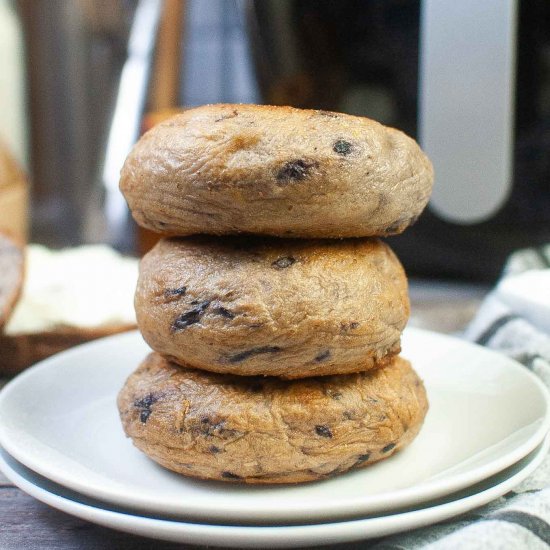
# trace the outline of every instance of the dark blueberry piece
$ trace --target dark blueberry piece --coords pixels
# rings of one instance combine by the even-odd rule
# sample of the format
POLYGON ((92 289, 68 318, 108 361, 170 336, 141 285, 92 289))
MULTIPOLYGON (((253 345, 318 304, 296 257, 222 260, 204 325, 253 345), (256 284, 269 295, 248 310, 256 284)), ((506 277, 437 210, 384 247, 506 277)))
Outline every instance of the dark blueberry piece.
POLYGON ((264 347, 254 348, 229 356, 228 359, 230 363, 236 363, 241 362, 253 356, 264 354, 275 353, 281 351, 281 348, 277 346, 266 346, 264 347))
POLYGON ((215 120, 214 122, 219 122, 226 119, 234 118, 239 115, 237 110, 233 110, 231 113, 222 115, 222 116, 215 120))
POLYGON ((241 476, 238 475, 228 471, 223 471, 221 475, 222 475, 223 478, 228 479, 232 479, 237 480, 241 479, 241 476))
POLYGON ((392 450, 396 445, 395 443, 391 443, 387 445, 381 450, 382 453, 386 453, 392 450))
POLYGON ((203 301, 194 308, 180 315, 173 323, 171 328, 172 332, 175 332, 183 330, 189 326, 198 323, 208 307, 211 301, 203 301))
POLYGON ((317 110, 316 113, 321 116, 331 118, 339 118, 339 115, 340 114, 329 111, 321 110, 317 110))
POLYGON ((314 359, 317 362, 322 362, 330 358, 331 354, 330 350, 325 350, 317 355, 314 359))
POLYGON ((360 323, 358 322, 352 321, 354 322, 346 323, 341 323, 341 330, 344 331, 352 330, 357 329, 360 325, 360 323))
POLYGON ((229 440, 240 437, 244 434, 244 433, 234 429, 226 428, 223 427, 223 424, 220 424, 218 428, 217 426, 218 431, 216 435, 218 435, 223 438, 227 440, 229 440))
POLYGON ((283 165, 283 167, 279 169, 276 175, 276 179, 280 182, 285 183, 292 181, 301 181, 308 177, 312 168, 317 168, 318 163, 314 161, 297 159, 295 160, 289 161, 283 165))
POLYGON ((352 152, 353 148, 351 143, 347 141, 341 139, 336 141, 333 145, 333 151, 340 155, 345 156, 349 155, 352 152))
POLYGON ((394 234, 402 229, 404 225, 408 222, 407 221, 403 219, 399 219, 385 229, 385 234, 389 235, 394 234))
POLYGON ((140 399, 134 401, 134 407, 140 410, 140 421, 145 424, 152 412, 151 408, 154 403, 158 401, 159 397, 155 395, 151 393, 140 399))
POLYGON ((151 393, 140 399, 135 401, 134 405, 137 407, 144 408, 148 408, 157 401, 158 401, 158 396, 155 396, 155 395, 151 393))
POLYGON ((221 452, 221 449, 218 447, 214 445, 212 445, 209 447, 209 451, 213 454, 216 454, 221 452))
POLYGON ((333 435, 329 427, 325 425, 316 425, 315 427, 315 431, 319 436, 327 438, 332 438, 333 435))
POLYGON ((342 393, 338 391, 334 391, 333 389, 329 388, 325 388, 324 391, 325 395, 329 396, 330 397, 335 400, 338 400, 342 397, 342 393))
POLYGON ((214 313, 228 319, 233 319, 235 318, 235 314, 223 307, 218 307, 213 310, 213 314, 214 313))
POLYGON ((199 429, 202 434, 206 436, 211 436, 215 434, 220 436, 224 431, 225 420, 214 421, 209 417, 202 417, 201 420, 201 424, 199 429))
POLYGON ((287 268, 293 265, 296 261, 296 259, 290 256, 286 256, 288 257, 283 257, 279 258, 271 264, 274 267, 278 269, 282 269, 287 268))
POLYGON ((369 460, 370 456, 370 453, 365 453, 367 454, 363 454, 359 455, 358 460, 357 458, 356 464, 360 464, 365 462, 369 460))
POLYGON ((164 292, 164 296, 167 298, 174 297, 184 296, 187 290, 186 286, 182 286, 182 287, 170 289, 166 289, 164 292))

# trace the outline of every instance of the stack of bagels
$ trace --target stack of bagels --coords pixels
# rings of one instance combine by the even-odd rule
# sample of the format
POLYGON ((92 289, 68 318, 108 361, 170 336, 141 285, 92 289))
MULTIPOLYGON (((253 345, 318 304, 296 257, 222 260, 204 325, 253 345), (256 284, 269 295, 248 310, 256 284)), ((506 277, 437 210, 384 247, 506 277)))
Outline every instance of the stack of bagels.
POLYGON ((127 380, 117 400, 124 431, 144 453, 167 468, 192 477, 251 483, 292 483, 310 481, 368 465, 388 457, 415 439, 428 407, 424 386, 408 361, 400 356, 400 337, 410 314, 404 269, 387 244, 375 238, 400 233, 416 220, 429 200, 433 177, 432 165, 412 138, 369 119, 330 112, 254 105, 210 105, 183 112, 146 132, 128 156, 121 175, 121 189, 138 224, 165 236, 142 260, 135 300, 138 328, 153 351, 127 380))

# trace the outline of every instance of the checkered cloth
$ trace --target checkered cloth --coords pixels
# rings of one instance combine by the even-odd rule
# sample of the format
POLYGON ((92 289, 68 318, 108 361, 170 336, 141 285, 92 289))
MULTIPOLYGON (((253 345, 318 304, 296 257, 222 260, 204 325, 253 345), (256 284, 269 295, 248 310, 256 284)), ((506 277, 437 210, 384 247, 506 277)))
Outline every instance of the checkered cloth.
MULTIPOLYGON (((513 491, 488 505, 448 522, 383 539, 373 546, 372 550, 443 550, 550 549, 550 454, 538 469, 513 491)), ((511 307, 501 294, 492 291, 483 303, 475 318, 464 333, 466 339, 499 351, 515 359, 539 376, 550 389, 550 334, 526 319, 511 307)), ((550 245, 538 248, 522 250, 512 255, 506 265, 503 277, 513 276, 532 269, 543 270, 537 274, 541 281, 547 280, 543 287, 550 293, 550 245)), ((550 321, 550 310, 546 319, 550 321)))

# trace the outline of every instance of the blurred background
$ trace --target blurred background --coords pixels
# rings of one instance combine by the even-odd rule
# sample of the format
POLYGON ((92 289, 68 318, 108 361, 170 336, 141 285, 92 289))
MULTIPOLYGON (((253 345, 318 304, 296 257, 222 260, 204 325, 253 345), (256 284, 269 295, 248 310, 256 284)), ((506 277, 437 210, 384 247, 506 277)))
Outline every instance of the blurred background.
POLYGON ((179 109, 215 102, 251 102, 326 109, 367 116, 396 127, 419 140, 435 164, 436 182, 432 203, 414 228, 390 241, 410 274, 424 277, 484 281, 496 280, 507 255, 515 249, 550 242, 550 4, 544 0, 489 0, 485 2, 440 0, 29 0, 0 0, 0 139, 29 177, 26 185, 19 174, 12 185, 0 184, 0 226, 54 248, 105 241, 123 252, 141 254, 156 238, 134 227, 118 189, 118 174, 125 156, 141 132, 179 109))

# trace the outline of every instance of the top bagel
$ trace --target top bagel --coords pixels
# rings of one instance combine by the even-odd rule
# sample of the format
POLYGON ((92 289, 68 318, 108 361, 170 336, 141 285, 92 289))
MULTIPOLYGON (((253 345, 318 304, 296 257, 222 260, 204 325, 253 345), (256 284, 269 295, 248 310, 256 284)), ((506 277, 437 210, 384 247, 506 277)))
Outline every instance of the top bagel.
POLYGON ((399 131, 365 118, 330 112, 282 107, 236 104, 219 104, 191 109, 158 125, 144 135, 129 154, 121 173, 120 187, 137 223, 159 233, 174 235, 243 233, 302 238, 331 238, 392 235, 400 233, 418 218, 429 199, 433 178, 432 166, 415 141, 399 131))

